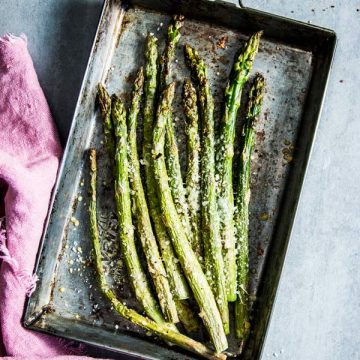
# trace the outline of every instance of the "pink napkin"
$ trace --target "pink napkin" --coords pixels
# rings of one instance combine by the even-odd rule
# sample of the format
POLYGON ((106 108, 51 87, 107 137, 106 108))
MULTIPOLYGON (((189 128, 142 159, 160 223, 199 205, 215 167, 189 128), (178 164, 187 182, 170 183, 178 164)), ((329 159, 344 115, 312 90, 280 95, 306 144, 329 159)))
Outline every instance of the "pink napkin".
POLYGON ((62 151, 50 111, 39 83, 28 51, 25 37, 15 37, 11 35, 5 35, 0 40, 0 186, 4 194, 3 205, 6 218, 1 220, 0 243, 0 316, 1 334, 4 350, 8 356, 15 356, 19 359, 43 359, 61 355, 58 359, 70 359, 68 355, 74 353, 74 345, 63 340, 24 329, 21 324, 21 320, 25 299, 33 290, 36 284, 36 279, 32 274, 37 251, 47 213, 51 193, 55 180, 62 151))

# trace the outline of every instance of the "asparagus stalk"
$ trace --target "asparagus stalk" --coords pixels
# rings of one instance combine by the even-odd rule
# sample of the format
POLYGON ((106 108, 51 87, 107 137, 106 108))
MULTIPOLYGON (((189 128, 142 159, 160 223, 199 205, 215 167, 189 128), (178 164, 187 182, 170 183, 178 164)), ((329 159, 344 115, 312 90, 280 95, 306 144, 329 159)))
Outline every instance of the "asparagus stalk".
POLYGON ((142 305, 147 315, 158 323, 164 323, 165 321, 156 301, 151 292, 149 284, 140 262, 137 251, 134 239, 134 230, 132 222, 130 192, 128 174, 127 143, 126 110, 118 97, 114 96, 112 100, 112 118, 114 126, 116 142, 115 155, 115 199, 116 203, 119 227, 119 234, 121 249, 123 253, 129 276, 136 298, 142 305))
POLYGON ((146 59, 144 93, 144 127, 143 150, 143 157, 145 165, 145 178, 149 209, 151 218, 153 222, 156 235, 161 251, 162 256, 168 277, 171 289, 176 299, 187 299, 189 296, 189 290, 185 279, 182 273, 181 268, 172 246, 165 226, 162 220, 160 206, 156 191, 156 182, 154 176, 152 155, 153 127, 155 115, 156 94, 157 82, 157 59, 158 55, 157 40, 153 35, 148 35, 147 39, 145 55, 146 59))
POLYGON ((177 311, 180 321, 183 325, 185 329, 189 334, 198 330, 200 326, 198 319, 193 313, 191 309, 188 304, 187 300, 175 300, 176 304, 177 311))
POLYGON ((259 116, 262 104, 265 82, 262 75, 257 74, 249 94, 249 99, 246 112, 245 122, 243 128, 241 140, 242 145, 239 168, 239 179, 235 201, 236 206, 235 217, 237 243, 238 281, 238 297, 235 304, 235 324, 236 336, 245 342, 250 331, 249 314, 248 283, 249 252, 248 235, 250 190, 251 158, 255 140, 255 133, 254 126, 256 118, 259 116))
MULTIPOLYGON (((188 206, 186 199, 186 192, 184 187, 178 149, 172 117, 172 113, 168 111, 168 120, 166 130, 165 152, 166 162, 169 178, 169 183, 176 209, 187 233, 189 238, 191 237, 191 229, 188 206)), ((159 84, 159 93, 161 93, 171 80, 171 64, 174 58, 176 46, 181 36, 180 30, 184 22, 184 17, 180 15, 173 16, 173 18, 168 28, 167 39, 166 45, 163 53, 160 59, 159 84)))
POLYGON ((137 227, 138 237, 142 245, 143 250, 146 256, 147 264, 150 275, 153 281, 162 312, 166 320, 175 323, 179 322, 175 303, 172 296, 167 276, 159 251, 157 242, 153 232, 148 209, 141 178, 140 171, 140 166, 137 148, 137 138, 136 131, 138 118, 143 90, 144 78, 143 68, 141 68, 137 75, 134 85, 128 119, 129 165, 129 175, 130 185, 132 192, 132 211, 137 227))
POLYGON ((220 232, 223 245, 225 270, 227 283, 227 293, 228 301, 236 301, 236 295, 237 273, 235 245, 234 206, 233 184, 232 173, 234 148, 235 126, 238 109, 240 105, 242 89, 247 80, 252 67, 253 62, 257 53, 262 32, 260 31, 251 36, 247 43, 244 46, 240 54, 235 61, 229 83, 226 88, 225 93, 225 105, 221 125, 219 141, 218 160, 219 187, 218 206, 220 218, 220 232))
POLYGON ((183 88, 183 106, 187 122, 186 126, 187 142, 187 161, 186 184, 186 189, 192 235, 192 247, 195 253, 200 257, 202 253, 201 249, 199 229, 200 227, 200 139, 198 125, 199 118, 197 104, 197 96, 195 88, 190 80, 185 80, 183 88))
POLYGON ((101 290, 104 295, 110 302, 117 313, 125 319, 153 333, 168 342, 172 343, 210 360, 225 360, 227 355, 221 354, 216 354, 206 347, 205 345, 175 331, 166 324, 159 324, 139 314, 135 311, 129 308, 116 298, 115 294, 108 284, 106 278, 102 262, 102 258, 99 235, 97 224, 97 215, 96 190, 97 174, 96 153, 96 149, 90 149, 90 176, 91 174, 90 185, 91 194, 89 207, 91 238, 95 256, 95 266, 101 290))
POLYGON ((202 123, 201 154, 201 177, 202 181, 201 202, 202 206, 201 213, 202 243, 204 247, 204 253, 205 259, 204 266, 207 277, 212 287, 223 322, 225 333, 229 334, 229 315, 226 290, 226 283, 224 271, 224 264, 222 256, 222 248, 219 230, 219 218, 217 210, 216 195, 215 168, 214 133, 214 121, 213 114, 214 106, 209 83, 207 77, 207 70, 204 62, 199 55, 196 50, 187 45, 185 47, 185 58, 194 80, 198 85, 198 93, 200 112, 202 123))
POLYGON ((193 243, 188 205, 186 197, 186 191, 184 187, 177 143, 172 120, 172 115, 170 112, 167 114, 168 118, 166 129, 165 153, 165 157, 169 179, 169 184, 171 191, 176 210, 186 232, 188 239, 193 243))
POLYGON ((157 120, 154 130, 153 139, 154 149, 153 147, 154 171, 159 190, 159 198, 164 222, 168 230, 172 243, 177 254, 183 270, 195 297, 200 309, 200 315, 208 331, 217 352, 225 350, 228 346, 220 315, 216 305, 215 299, 197 257, 191 247, 190 243, 175 207, 168 182, 168 178, 164 156, 164 147, 166 126, 168 118, 168 112, 171 111, 171 106, 174 95, 175 83, 171 83, 164 91, 161 97, 157 111, 157 120))
POLYGON ((111 99, 105 88, 102 84, 98 84, 98 98, 100 110, 103 121, 103 129, 105 138, 105 142, 109 153, 112 158, 115 153, 115 142, 114 129, 111 117, 111 99))

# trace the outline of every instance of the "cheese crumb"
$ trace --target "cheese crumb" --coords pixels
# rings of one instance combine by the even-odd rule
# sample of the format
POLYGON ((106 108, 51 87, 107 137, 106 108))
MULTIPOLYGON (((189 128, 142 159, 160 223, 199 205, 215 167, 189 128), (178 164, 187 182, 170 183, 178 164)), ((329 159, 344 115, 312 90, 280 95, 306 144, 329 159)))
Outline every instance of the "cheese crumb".
POLYGON ((265 221, 269 220, 269 216, 268 213, 264 212, 260 214, 260 220, 265 221))

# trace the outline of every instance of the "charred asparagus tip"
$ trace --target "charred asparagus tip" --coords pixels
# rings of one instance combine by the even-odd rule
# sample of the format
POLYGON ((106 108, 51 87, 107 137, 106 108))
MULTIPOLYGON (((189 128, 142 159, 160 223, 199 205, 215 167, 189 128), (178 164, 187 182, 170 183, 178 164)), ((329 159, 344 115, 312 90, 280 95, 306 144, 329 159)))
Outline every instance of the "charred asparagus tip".
POLYGON ((111 116, 111 99, 105 88, 102 84, 98 84, 98 99, 101 115, 103 122, 103 128, 105 139, 106 144, 109 153, 112 158, 115 151, 115 145, 114 130, 112 121, 111 116))

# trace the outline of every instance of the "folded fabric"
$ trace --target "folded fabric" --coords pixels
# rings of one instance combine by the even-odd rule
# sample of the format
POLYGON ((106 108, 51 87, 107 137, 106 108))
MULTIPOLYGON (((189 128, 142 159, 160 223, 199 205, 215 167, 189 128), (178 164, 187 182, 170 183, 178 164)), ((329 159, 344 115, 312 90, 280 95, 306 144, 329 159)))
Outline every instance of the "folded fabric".
MULTIPOLYGON (((15 37, 11 35, 6 35, 0 39, 0 184, 3 188, 5 217, 1 222, 0 241, 0 257, 1 261, 0 276, 0 314, 1 336, 6 355, 27 359, 47 358, 59 355, 74 354, 74 348, 63 340, 24 329, 21 322, 26 295, 31 293, 37 281, 32 275, 37 251, 48 209, 49 201, 56 176, 62 151, 47 102, 40 86, 28 51, 25 37, 15 37)), ((64 356, 57 359, 70 359, 72 357, 64 356)))

